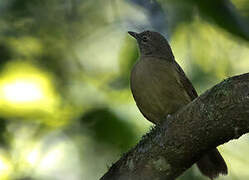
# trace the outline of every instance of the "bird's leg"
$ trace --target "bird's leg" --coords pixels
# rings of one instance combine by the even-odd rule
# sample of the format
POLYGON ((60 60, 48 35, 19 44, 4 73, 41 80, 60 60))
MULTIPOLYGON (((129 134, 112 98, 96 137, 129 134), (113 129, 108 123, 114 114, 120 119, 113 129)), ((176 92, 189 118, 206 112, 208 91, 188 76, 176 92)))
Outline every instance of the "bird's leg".
POLYGON ((167 115, 167 119, 172 118, 172 116, 173 115, 169 114, 167 115))
POLYGON ((170 118, 171 120, 172 116, 173 115, 169 114, 167 116, 162 119, 162 123, 161 126, 166 127, 167 130, 168 127, 168 123, 170 118))

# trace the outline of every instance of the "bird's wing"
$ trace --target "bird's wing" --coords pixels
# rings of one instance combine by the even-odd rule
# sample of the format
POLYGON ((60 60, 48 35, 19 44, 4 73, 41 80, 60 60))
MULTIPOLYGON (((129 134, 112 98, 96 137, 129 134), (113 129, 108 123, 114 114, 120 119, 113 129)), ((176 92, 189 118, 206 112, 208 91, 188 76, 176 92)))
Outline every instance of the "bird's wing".
POLYGON ((198 95, 195 89, 190 81, 187 77, 182 69, 179 64, 175 61, 174 62, 176 66, 176 69, 180 75, 180 79, 181 83, 183 86, 183 87, 191 99, 192 100, 194 100, 197 96, 198 98, 198 95))

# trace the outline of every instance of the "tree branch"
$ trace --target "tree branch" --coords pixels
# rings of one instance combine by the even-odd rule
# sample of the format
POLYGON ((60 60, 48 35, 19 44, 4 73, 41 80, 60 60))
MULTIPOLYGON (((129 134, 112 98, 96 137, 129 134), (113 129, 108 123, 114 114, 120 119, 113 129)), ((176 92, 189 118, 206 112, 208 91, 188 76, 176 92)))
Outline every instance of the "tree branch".
POLYGON ((167 118, 160 127, 155 127, 151 132, 144 136, 138 144, 115 163, 101 179, 102 180, 161 180, 171 180, 176 178, 195 163, 204 153, 213 148, 230 140, 238 138, 249 131, 249 73, 232 77, 227 79, 210 89, 173 115, 167 118))

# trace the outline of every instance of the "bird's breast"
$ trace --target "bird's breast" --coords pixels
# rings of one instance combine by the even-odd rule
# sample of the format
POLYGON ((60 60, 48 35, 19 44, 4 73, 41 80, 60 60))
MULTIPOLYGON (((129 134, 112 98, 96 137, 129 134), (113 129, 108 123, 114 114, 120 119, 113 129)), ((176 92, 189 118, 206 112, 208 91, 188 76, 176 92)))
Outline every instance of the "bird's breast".
POLYGON ((180 82, 179 75, 175 69, 174 64, 165 60, 148 59, 138 61, 134 67, 131 74, 131 88, 134 98, 139 109, 146 118, 154 123, 158 124, 162 118, 166 117, 168 113, 169 115, 177 111, 181 107, 191 101, 180 82))

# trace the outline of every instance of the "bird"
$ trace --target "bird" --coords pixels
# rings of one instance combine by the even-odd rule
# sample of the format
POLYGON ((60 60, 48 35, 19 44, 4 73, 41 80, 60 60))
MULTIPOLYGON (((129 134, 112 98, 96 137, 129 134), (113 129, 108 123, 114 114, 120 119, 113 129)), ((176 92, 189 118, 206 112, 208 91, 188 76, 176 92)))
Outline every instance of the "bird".
MULTIPOLYGON (((127 32, 136 39, 139 49, 140 54, 139 58, 134 65, 131 71, 130 82, 130 86, 132 94, 138 108, 145 118, 153 123, 157 126, 161 124, 163 119, 169 115, 173 114, 186 105, 198 97, 198 95, 190 80, 189 80, 180 66, 176 61, 171 48, 166 38, 158 32, 146 30, 140 33, 129 31, 127 32)), ((220 174, 227 175, 227 166, 223 158, 216 147, 215 149, 210 150, 197 161, 197 166, 202 174, 212 179, 217 178, 220 174)))

